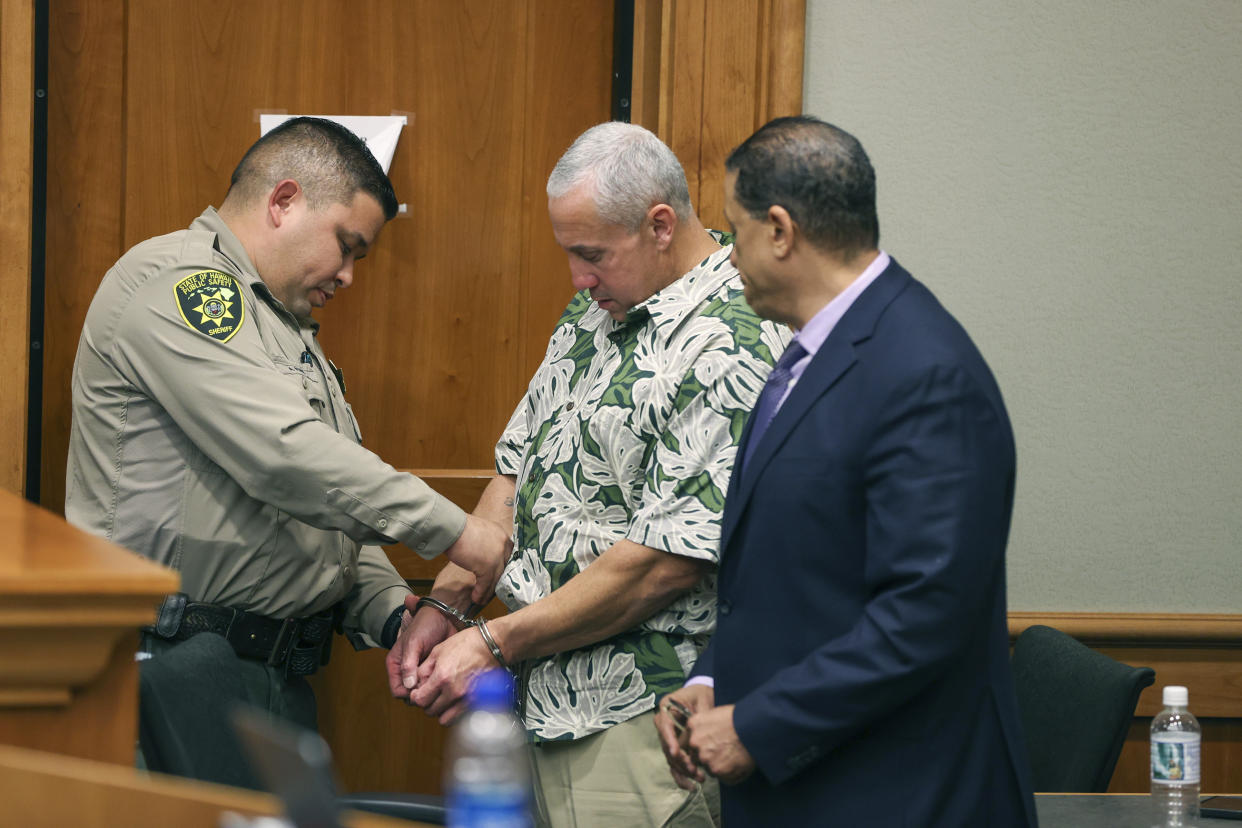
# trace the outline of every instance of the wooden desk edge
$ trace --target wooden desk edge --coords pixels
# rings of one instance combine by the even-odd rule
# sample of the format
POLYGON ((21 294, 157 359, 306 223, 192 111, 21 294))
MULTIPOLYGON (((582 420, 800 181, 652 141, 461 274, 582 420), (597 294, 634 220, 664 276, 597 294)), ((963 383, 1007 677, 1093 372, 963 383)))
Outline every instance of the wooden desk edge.
POLYGON ((1242 615, 1173 613, 1012 612, 1008 614, 1009 635, 1014 639, 1029 627, 1035 625, 1047 625, 1081 640, 1124 643, 1167 643, 1188 642, 1197 644, 1242 645, 1242 615))
MULTIPOLYGON (((216 809, 216 816, 223 811, 232 811, 249 816, 282 814, 282 808, 277 798, 269 794, 139 771, 133 768, 0 744, 0 789, 9 808, 14 805, 14 797, 33 796, 50 788, 65 797, 77 797, 85 807, 99 802, 92 792, 103 790, 127 796, 135 808, 146 808, 153 825, 158 820, 161 801, 192 802, 204 809, 216 809)), ((343 823, 350 828, 409 828, 426 824, 348 810, 343 823)))

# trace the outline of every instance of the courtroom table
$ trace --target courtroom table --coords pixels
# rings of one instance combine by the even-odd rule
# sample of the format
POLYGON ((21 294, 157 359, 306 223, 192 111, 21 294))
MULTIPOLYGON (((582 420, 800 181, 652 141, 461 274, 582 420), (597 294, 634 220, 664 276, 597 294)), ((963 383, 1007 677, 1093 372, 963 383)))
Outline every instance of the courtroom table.
MULTIPOLYGON (((1151 825, 1150 798, 1148 794, 1036 794, 1035 799, 1040 828, 1146 828, 1151 825)), ((1200 817, 1201 826, 1227 826, 1240 824, 1237 820, 1200 817)))

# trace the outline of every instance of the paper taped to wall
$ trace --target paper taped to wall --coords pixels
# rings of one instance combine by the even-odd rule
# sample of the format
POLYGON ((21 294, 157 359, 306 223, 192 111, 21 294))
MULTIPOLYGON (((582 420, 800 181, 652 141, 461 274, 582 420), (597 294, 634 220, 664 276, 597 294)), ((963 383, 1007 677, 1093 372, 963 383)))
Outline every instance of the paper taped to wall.
MULTIPOLYGON (((380 163, 385 173, 388 173, 402 127, 408 122, 405 115, 370 116, 313 115, 339 123, 352 131, 365 141, 368 147, 380 163)), ((288 114, 260 114, 260 132, 261 136, 286 120, 301 116, 288 114)))

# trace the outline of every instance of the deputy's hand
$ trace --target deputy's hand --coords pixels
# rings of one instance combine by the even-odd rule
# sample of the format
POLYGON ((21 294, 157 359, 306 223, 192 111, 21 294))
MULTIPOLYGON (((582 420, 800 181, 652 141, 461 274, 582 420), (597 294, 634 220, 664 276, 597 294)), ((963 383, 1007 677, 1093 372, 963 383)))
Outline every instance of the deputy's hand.
POLYGON ((458 540, 443 553, 447 559, 474 574, 476 580, 471 595, 472 602, 482 605, 490 599, 510 557, 512 549, 512 542, 507 531, 494 522, 472 515, 467 515, 465 527, 458 540))
POLYGON ((468 628, 453 635, 435 647, 419 667, 416 685, 410 699, 432 716, 436 716, 442 725, 448 725, 464 711, 466 694, 472 677, 482 670, 498 666, 477 628, 468 628))
POLYGON ((449 619, 433 607, 425 606, 416 612, 418 596, 412 595, 406 597, 405 605, 406 611, 403 616, 399 633, 395 642, 386 657, 386 667, 393 697, 409 700, 410 692, 417 683, 417 670, 422 660, 434 647, 454 633, 455 629, 449 619))
POLYGON ((679 787, 691 791, 695 789, 695 783, 704 781, 703 771, 697 767, 685 749, 685 726, 687 719, 672 702, 680 703, 693 714, 712 709, 714 702, 714 691, 712 687, 697 684, 682 688, 664 697, 657 709, 654 721, 665 757, 674 780, 679 787))
POLYGON ((687 725, 686 741, 687 751, 696 764, 701 766, 724 783, 735 784, 749 776, 756 767, 754 759, 739 739, 733 725, 733 705, 724 705, 693 715, 687 725))

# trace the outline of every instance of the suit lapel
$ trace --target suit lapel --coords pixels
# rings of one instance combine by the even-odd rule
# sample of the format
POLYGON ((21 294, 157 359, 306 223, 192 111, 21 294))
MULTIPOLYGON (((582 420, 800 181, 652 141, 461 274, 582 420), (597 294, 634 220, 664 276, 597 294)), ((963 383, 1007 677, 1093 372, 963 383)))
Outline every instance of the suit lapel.
MULTIPOLYGON (((834 328, 812 359, 765 432, 749 461, 731 476, 724 509, 721 543, 722 554, 727 549, 729 541, 748 504, 761 471, 784 444, 792 431, 820 397, 827 393, 857 360, 856 346, 870 338, 883 311, 913 279, 894 259, 887 268, 857 298, 834 328)), ((744 456, 753 426, 753 416, 748 419, 737 454, 739 458, 744 456)))

